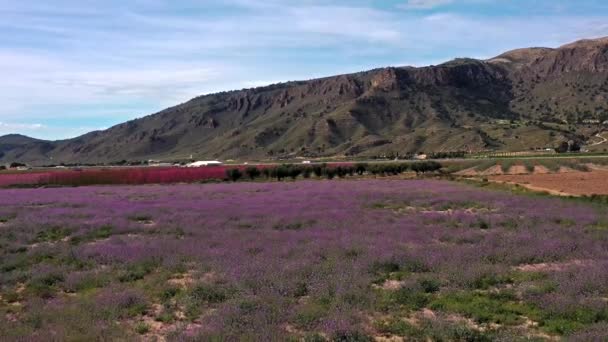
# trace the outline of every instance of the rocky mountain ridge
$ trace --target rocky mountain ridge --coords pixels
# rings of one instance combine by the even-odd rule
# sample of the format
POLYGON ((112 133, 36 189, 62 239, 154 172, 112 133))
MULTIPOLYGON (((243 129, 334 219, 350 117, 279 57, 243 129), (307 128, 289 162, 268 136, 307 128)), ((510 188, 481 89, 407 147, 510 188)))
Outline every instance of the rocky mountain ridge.
POLYGON ((458 59, 437 66, 421 67, 389 67, 358 73, 201 96, 155 114, 75 138, 61 141, 43 141, 15 135, 0 137, 0 162, 19 161, 38 164, 114 162, 119 160, 184 159, 191 155, 198 159, 266 159, 287 157, 346 156, 373 156, 419 152, 502 150, 516 151, 557 145, 564 140, 578 140, 583 142, 603 128, 587 123, 608 120, 608 37, 594 40, 583 40, 557 48, 534 48, 513 50, 488 60, 458 59))

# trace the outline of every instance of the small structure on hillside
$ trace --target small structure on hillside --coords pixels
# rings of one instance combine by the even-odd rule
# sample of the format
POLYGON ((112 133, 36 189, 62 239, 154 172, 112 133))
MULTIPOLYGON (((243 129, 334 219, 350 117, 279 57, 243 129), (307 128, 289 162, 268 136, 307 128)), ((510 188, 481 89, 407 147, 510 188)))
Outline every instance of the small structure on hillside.
POLYGON ((222 162, 218 161, 195 161, 197 162, 193 162, 186 165, 186 167, 195 167, 214 166, 218 166, 222 165, 222 162))

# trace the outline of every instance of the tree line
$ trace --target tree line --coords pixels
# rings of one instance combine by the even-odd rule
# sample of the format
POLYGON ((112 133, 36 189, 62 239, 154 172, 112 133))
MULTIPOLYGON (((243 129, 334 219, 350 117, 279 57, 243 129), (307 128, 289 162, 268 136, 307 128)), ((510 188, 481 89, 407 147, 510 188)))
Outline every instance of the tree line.
POLYGON ((352 165, 344 165, 334 166, 325 164, 313 165, 303 165, 287 164, 271 167, 264 167, 260 168, 253 166, 242 168, 233 168, 226 170, 226 179, 236 182, 244 178, 252 180, 260 178, 273 179, 280 181, 287 179, 295 180, 299 177, 306 179, 313 177, 320 178, 333 179, 337 177, 342 178, 349 176, 369 174, 377 176, 384 176, 397 175, 409 171, 421 174, 438 171, 442 168, 441 164, 435 161, 422 161, 420 162, 380 164, 374 164, 360 163, 352 165))

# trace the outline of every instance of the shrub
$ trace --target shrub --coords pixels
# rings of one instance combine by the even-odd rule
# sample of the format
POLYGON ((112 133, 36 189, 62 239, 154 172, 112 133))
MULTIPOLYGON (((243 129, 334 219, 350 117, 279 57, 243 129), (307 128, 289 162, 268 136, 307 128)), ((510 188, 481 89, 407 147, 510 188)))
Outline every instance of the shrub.
POLYGON ((384 334, 389 334, 403 337, 407 337, 419 335, 419 329, 413 325, 401 319, 394 318, 376 323, 376 329, 380 332, 384 334))
POLYGON ((427 278, 419 280, 419 284, 420 286, 425 293, 434 293, 439 291, 440 289, 441 284, 438 280, 434 279, 425 279, 427 278))
POLYGON ((435 172, 441 169, 442 167, 443 166, 439 163, 434 161, 427 161, 423 162, 417 162, 412 164, 411 167, 412 171, 416 172, 418 174, 420 173, 435 172))
POLYGON ((288 169, 289 177, 290 177, 294 180, 302 173, 302 169, 296 166, 289 166, 288 169))
POLYGON ((128 265, 127 267, 119 272, 118 280, 121 282, 131 282, 136 281, 142 279, 149 274, 157 267, 157 263, 152 261, 144 261, 146 262, 141 262, 128 265))
POLYGON ((194 301, 201 303, 220 303, 225 301, 228 297, 228 291, 218 285, 200 284, 191 290, 190 294, 190 298, 194 301))
POLYGON ((147 334, 150 330, 150 326, 144 322, 141 322, 136 325, 135 330, 138 334, 142 335, 147 334))
POLYGON ((63 281, 64 277, 63 274, 56 272, 49 273, 37 276, 30 281, 27 287, 28 291, 34 295, 44 298, 51 298, 54 294, 56 290, 56 284, 63 281))
POLYGON ((275 169, 275 175, 277 179, 277 180, 281 181, 282 180, 290 175, 290 171, 287 165, 281 165, 275 169))
POLYGON ((304 167, 302 171, 302 176, 306 179, 310 178, 313 171, 310 167, 304 167))
POLYGON ((70 235, 71 234, 71 230, 67 228, 54 226, 38 232, 36 236, 36 242, 53 242, 58 241, 70 235))
POLYGON ((332 168, 326 168, 324 169, 324 173, 326 177, 326 178, 331 180, 331 179, 335 178, 336 174, 336 170, 332 168))
POLYGON ((307 334, 304 338, 304 342, 327 342, 327 339, 321 335, 317 333, 313 333, 311 334, 307 334))
POLYGON ((429 304, 430 298, 428 294, 421 287, 417 286, 405 286, 400 288, 392 294, 391 298, 394 303, 399 305, 404 306, 413 310, 418 310, 423 308, 429 304))
POLYGON ((261 175, 261 171, 256 167, 248 167, 245 171, 245 172, 250 179, 253 180, 261 175))
MULTIPOLYGON (((106 225, 82 235, 74 236, 70 239, 70 244, 78 244, 83 242, 99 240, 105 239, 110 237, 113 233, 114 228, 110 225, 106 225)), ((149 221, 149 219, 137 220, 138 222, 149 221)))
POLYGON ((363 175, 366 171, 368 167, 368 164, 366 163, 359 163, 355 165, 355 170, 358 175, 363 175))
POLYGON ((319 178, 321 177, 325 174, 325 170, 324 169, 326 168, 325 164, 321 165, 318 165, 314 166, 312 170, 315 176, 319 178))
POLYGON ((339 331, 334 333, 331 340, 335 342, 371 342, 375 340, 373 338, 359 331, 339 331))
POLYGON ((295 321, 298 326, 302 328, 308 329, 313 328, 327 315, 328 311, 327 306, 322 304, 313 302, 314 303, 309 303, 300 308, 296 314, 295 321))
POLYGON ((114 288, 108 288, 103 290, 101 294, 97 298, 97 306, 102 309, 107 318, 111 319, 116 318, 121 318, 134 317, 145 313, 148 307, 147 301, 141 293, 137 291, 114 288))
POLYGON ((14 163, 11 163, 9 167, 12 168, 26 167, 27 165, 23 163, 16 162, 12 162, 14 163))
POLYGON ((241 177, 242 179, 242 172, 238 169, 234 168, 236 169, 230 169, 226 171, 227 178, 234 182, 238 181, 241 177))
POLYGON ((62 285, 62 286, 66 292, 73 293, 106 286, 110 282, 110 278, 107 274, 95 272, 73 272, 68 275, 62 285))
POLYGON ((467 292, 449 293, 431 302, 431 309, 459 313, 471 318, 480 323, 493 323, 509 325, 516 325, 522 323, 522 316, 533 318, 538 317, 538 312, 528 305, 519 302, 512 296, 508 293, 489 293, 467 292))

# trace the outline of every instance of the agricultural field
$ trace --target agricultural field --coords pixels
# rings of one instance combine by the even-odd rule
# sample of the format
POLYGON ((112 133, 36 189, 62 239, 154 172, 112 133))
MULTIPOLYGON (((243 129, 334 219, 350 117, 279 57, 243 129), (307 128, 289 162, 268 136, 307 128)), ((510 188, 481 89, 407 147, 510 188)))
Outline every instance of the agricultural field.
POLYGON ((515 184, 525 187, 531 190, 546 192, 556 195, 563 196, 581 196, 608 195, 608 169, 604 170, 595 170, 587 172, 570 172, 546 174, 530 174, 508 175, 502 175, 490 176, 489 180, 502 183, 515 184))
POLYGON ((436 180, 346 179, 278 182, 246 182, 207 184, 90 186, 0 190, 0 317, 0 335, 5 340, 47 340, 290 341, 445 341, 546 340, 598 341, 608 339, 608 207, 580 200, 543 196, 526 196, 454 182, 436 180))
POLYGON ((143 167, 121 168, 100 168, 33 171, 23 172, 0 172, 0 187, 21 186, 55 185, 60 186, 106 185, 125 184, 133 185, 150 184, 162 184, 183 182, 206 181, 225 178, 228 168, 223 166, 217 167, 186 168, 172 167, 143 167))
POLYGON ((581 196, 608 195, 608 158, 592 157, 584 158, 536 158, 532 159, 522 158, 489 159, 485 160, 475 160, 447 163, 444 168, 444 172, 459 177, 488 180, 494 182, 518 185, 534 191, 543 192, 561 196, 581 196))

